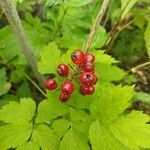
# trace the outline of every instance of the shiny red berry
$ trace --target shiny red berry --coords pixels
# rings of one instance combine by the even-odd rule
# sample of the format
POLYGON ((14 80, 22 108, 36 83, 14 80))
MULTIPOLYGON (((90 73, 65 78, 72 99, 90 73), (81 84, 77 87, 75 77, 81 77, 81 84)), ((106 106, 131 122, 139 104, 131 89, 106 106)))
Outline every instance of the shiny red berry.
POLYGON ((76 51, 72 53, 71 58, 74 64, 80 65, 84 63, 84 53, 80 50, 76 50, 76 51))
POLYGON ((82 83, 85 85, 92 85, 94 82, 94 74, 90 72, 83 72, 80 77, 81 84, 82 83))
POLYGON ((59 75, 63 77, 67 77, 69 73, 69 67, 68 66, 64 64, 60 64, 58 67, 57 71, 59 75))
POLYGON ((45 83, 45 88, 48 90, 55 90, 57 88, 57 84, 56 80, 52 79, 48 79, 45 83))
POLYGON ((60 101, 62 102, 66 102, 68 99, 69 101, 70 95, 67 93, 62 92, 59 97, 60 101))
POLYGON ((98 78, 96 74, 94 74, 94 79, 93 84, 96 84, 98 80, 98 78))
POLYGON ((84 56, 84 60, 85 64, 87 62, 89 62, 93 63, 95 60, 95 56, 93 54, 89 53, 85 53, 84 56))
POLYGON ((68 81, 64 82, 62 86, 62 90, 64 93, 68 93, 69 94, 73 93, 74 89, 74 84, 72 83, 73 82, 68 81))
POLYGON ((92 86, 82 85, 80 87, 80 92, 85 95, 92 95, 95 91, 95 90, 94 86, 90 85, 92 86))
POLYGON ((94 64, 90 62, 87 62, 84 67, 84 71, 87 72, 93 72, 94 70, 94 64))

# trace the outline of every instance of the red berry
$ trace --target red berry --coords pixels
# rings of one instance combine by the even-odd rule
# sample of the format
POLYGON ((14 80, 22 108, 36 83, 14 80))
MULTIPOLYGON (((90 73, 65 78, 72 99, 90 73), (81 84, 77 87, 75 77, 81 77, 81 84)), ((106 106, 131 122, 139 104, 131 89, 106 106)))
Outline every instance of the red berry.
POLYGON ((94 70, 94 64, 90 62, 87 62, 84 67, 84 71, 87 72, 93 72, 94 70))
POLYGON ((92 85, 94 82, 94 74, 90 72, 85 72, 81 74, 80 79, 81 83, 83 83, 85 85, 92 85))
POLYGON ((68 99, 69 101, 70 95, 67 93, 62 92, 59 97, 60 101, 62 102, 66 102, 68 99))
POLYGON ((95 90, 94 86, 90 85, 92 86, 82 85, 81 84, 80 91, 81 93, 87 95, 92 95, 95 91, 95 90))
POLYGON ((84 60, 85 64, 87 62, 89 62, 93 63, 95 60, 95 56, 93 54, 89 53, 85 53, 84 56, 84 60))
POLYGON ((57 88, 57 84, 56 80, 52 79, 48 79, 45 83, 45 88, 48 90, 55 90, 57 88))
POLYGON ((67 81, 63 83, 62 87, 62 91, 69 94, 73 93, 74 89, 74 86, 72 82, 68 81, 67 81))
POLYGON ((58 67, 57 71, 59 75, 63 77, 67 77, 69 73, 69 67, 68 66, 64 64, 60 64, 58 67))
POLYGON ((76 51, 72 53, 71 58, 74 64, 80 65, 83 64, 84 60, 84 53, 80 50, 76 50, 76 51))
POLYGON ((94 74, 94 79, 93 84, 96 84, 98 80, 98 78, 96 74, 94 74))

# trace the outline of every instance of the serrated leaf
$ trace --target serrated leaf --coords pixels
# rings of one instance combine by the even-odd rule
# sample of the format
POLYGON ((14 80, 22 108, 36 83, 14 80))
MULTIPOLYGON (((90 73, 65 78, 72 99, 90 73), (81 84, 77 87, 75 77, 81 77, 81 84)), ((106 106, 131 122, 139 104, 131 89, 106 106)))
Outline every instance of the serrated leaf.
POLYGON ((123 12, 121 16, 122 20, 124 18, 131 9, 135 4, 137 1, 138 0, 121 0, 121 9, 123 12))
POLYGON ((117 63, 119 61, 115 60, 116 59, 110 56, 111 55, 104 54, 104 51, 98 50, 97 51, 95 50, 91 52, 94 54, 95 58, 95 62, 105 64, 110 64, 110 65, 114 63, 117 63))
POLYGON ((0 127, 0 149, 3 150, 11 148, 15 148, 25 143, 29 138, 31 134, 32 130, 32 125, 30 123, 23 121, 18 121, 20 122, 16 122, 12 124, 5 125, 0 127))
POLYGON ((102 123, 97 120, 98 121, 94 121, 91 125, 89 131, 89 135, 90 141, 92 145, 92 150, 109 150, 107 149, 116 150, 128 150, 113 134, 109 128, 107 128, 107 126, 102 123))
POLYGON ((97 31, 95 39, 93 43, 93 47, 96 48, 100 48, 104 45, 106 40, 107 40, 107 33, 105 29, 106 28, 104 28, 101 26, 100 25, 97 31))
POLYGON ((140 150, 142 146, 142 148, 150 148, 150 125, 146 123, 150 120, 150 118, 148 115, 141 113, 143 112, 138 111, 134 111, 130 113, 130 114, 122 116, 112 124, 111 125, 110 127, 112 131, 116 138, 126 145, 127 146, 131 148, 129 149, 135 149, 140 150))
POLYGON ((105 82, 118 81, 122 79, 126 74, 123 70, 115 66, 114 66, 107 64, 95 63, 95 69, 97 74, 99 78, 99 82, 105 82))
POLYGON ((145 43, 149 57, 150 59, 150 22, 149 20, 147 27, 145 31, 144 40, 145 38, 145 43))
POLYGON ((86 141, 82 138, 81 138, 79 134, 78 134, 74 131, 72 130, 74 129, 69 129, 64 136, 61 142, 60 143, 59 150, 88 150, 89 148, 87 142, 88 141, 86 141))
POLYGON ((41 58, 39 62, 38 63, 38 69, 41 74, 45 74, 56 73, 56 69, 59 63, 60 57, 60 51, 55 43, 56 42, 53 42, 51 43, 44 48, 41 52, 41 58))
POLYGON ((17 150, 40 150, 40 147, 36 144, 31 141, 27 142, 16 149, 17 150))
POLYGON ((11 86, 11 84, 7 82, 6 73, 6 72, 5 68, 1 68, 3 69, 0 69, 0 96, 8 92, 11 86))
POLYGON ((114 87, 109 87, 104 90, 99 92, 99 97, 93 101, 93 103, 91 105, 91 113, 96 117, 94 118, 99 118, 104 122, 110 123, 111 122, 118 118, 125 110, 125 109, 129 107, 131 98, 132 98, 133 94, 133 87, 131 86, 132 87, 127 86, 123 87, 119 86, 112 86, 114 87))
POLYGON ((30 121, 32 118, 34 114, 35 108, 35 102, 30 98, 24 98, 20 100, 20 103, 13 101, 6 105, 2 107, 2 109, 0 111, 0 120, 1 120, 8 123, 17 121, 18 120, 22 119, 28 121, 30 121))
POLYGON ((68 113, 69 111, 68 107, 66 106, 68 105, 63 104, 58 100, 53 98, 53 99, 46 100, 40 103, 38 109, 38 116, 36 121, 39 123, 40 122, 48 122, 52 119, 62 116, 68 113))
POLYGON ((54 135, 53 130, 48 127, 45 125, 40 125, 36 127, 33 132, 32 138, 34 143, 38 145, 41 149, 46 150, 57 150, 58 148, 57 149, 58 145, 58 138, 54 135))
POLYGON ((56 120, 52 125, 52 127, 57 135, 58 135, 59 138, 62 138, 66 131, 67 131, 71 124, 68 120, 62 119, 58 119, 60 120, 56 120))

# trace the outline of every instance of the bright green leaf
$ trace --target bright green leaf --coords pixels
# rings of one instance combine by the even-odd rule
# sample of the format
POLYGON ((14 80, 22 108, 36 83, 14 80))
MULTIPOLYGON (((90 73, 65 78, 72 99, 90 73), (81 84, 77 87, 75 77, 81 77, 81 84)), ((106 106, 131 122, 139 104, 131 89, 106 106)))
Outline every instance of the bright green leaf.
POLYGON ((16 149, 17 150, 40 150, 40 147, 36 144, 31 141, 27 142, 16 149))
POLYGON ((56 120, 53 124, 52 127, 57 135, 60 137, 58 138, 62 138, 66 131, 67 131, 71 124, 68 120, 62 119, 58 119, 60 120, 56 120))
POLYGON ((91 125, 89 131, 89 135, 90 141, 92 145, 92 150, 109 150, 107 149, 116 150, 128 150, 113 134, 109 128, 101 122, 100 123, 97 119, 97 121, 94 121, 91 125))
POLYGON ((39 62, 38 63, 38 69, 40 73, 45 74, 56 73, 56 69, 59 63, 60 59, 60 51, 55 43, 56 42, 52 42, 41 51, 41 58, 39 62))
POLYGON ((64 136, 61 142, 60 143, 59 150, 88 150, 89 148, 87 142, 88 141, 86 141, 82 138, 80 136, 77 132, 73 131, 73 129, 69 129, 64 136))
MULTIPOLYGON (((25 143, 29 138, 31 134, 32 130, 32 125, 29 123, 22 121, 18 121, 20 122, 16 122, 12 124, 8 124, 0 127, 0 148, 1 150, 5 150, 10 148, 14 148, 19 146, 25 143)), ((15 111, 14 111, 15 113, 14 114, 17 112, 15 111)))
POLYGON ((113 87, 109 87, 104 90, 99 92, 99 97, 93 101, 93 103, 91 105, 91 112, 96 118, 100 118, 103 122, 105 122, 109 123, 113 121, 121 115, 125 110, 125 109, 129 107, 131 99, 133 95, 133 87, 127 86, 123 87, 119 86, 115 86, 113 87))
POLYGON ((8 102, 10 103, 2 107, 2 109, 0 109, 0 120, 4 121, 5 122, 14 122, 21 119, 22 120, 30 121, 32 118, 34 114, 35 108, 35 102, 30 98, 24 98, 20 100, 20 103, 14 101, 8 102))
POLYGON ((36 127, 33 132, 32 138, 34 143, 39 146, 42 150, 57 150, 58 148, 57 149, 58 143, 58 139, 54 134, 52 129, 51 129, 45 125, 40 125, 36 127))
POLYGON ((126 145, 127 146, 131 148, 129 149, 135 149, 140 150, 140 147, 145 148, 150 148, 150 125, 146 123, 150 120, 150 118, 148 115, 141 113, 143 112, 138 111, 134 111, 130 113, 130 114, 122 116, 116 120, 113 124, 112 122, 111 127, 110 125, 112 131, 116 138, 126 145))
POLYGON ((67 105, 63 104, 58 100, 53 98, 53 99, 46 100, 40 103, 38 109, 38 116, 36 121, 39 122, 48 122, 52 119, 62 116, 68 113, 69 109, 68 109, 67 105))

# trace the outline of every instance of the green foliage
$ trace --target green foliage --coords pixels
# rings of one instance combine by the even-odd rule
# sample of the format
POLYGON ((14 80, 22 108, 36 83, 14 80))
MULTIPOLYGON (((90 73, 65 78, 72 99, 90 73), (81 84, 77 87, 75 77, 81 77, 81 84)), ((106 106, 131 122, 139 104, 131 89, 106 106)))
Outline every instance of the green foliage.
MULTIPOLYGON (((149 22, 145 32, 145 42, 143 37, 146 23, 146 19, 141 22, 135 22, 136 30, 134 26, 122 32, 115 44, 113 54, 119 61, 107 54, 99 48, 105 47, 105 43, 110 34, 108 32, 113 24, 120 15, 123 20, 138 0, 111 0, 106 19, 112 23, 106 23, 100 25, 91 48, 88 51, 95 55, 95 67, 96 73, 99 79, 95 87, 96 92, 92 95, 81 95, 78 90, 80 86, 77 81, 73 80, 76 91, 71 96, 68 102, 62 104, 59 100, 59 96, 63 79, 57 75, 57 68, 58 64, 63 63, 68 64, 75 68, 71 60, 70 55, 75 49, 82 48, 85 42, 86 38, 90 31, 91 25, 103 0, 42 0, 41 2, 44 6, 33 0, 29 0, 25 1, 21 0, 15 0, 17 2, 17 7, 23 20, 22 21, 28 38, 33 48, 33 51, 38 61, 38 71, 42 74, 46 75, 50 74, 54 74, 58 84, 58 88, 54 92, 50 91, 46 91, 46 98, 42 99, 42 96, 37 92, 33 86, 26 81, 24 71, 34 78, 18 43, 9 25, 3 26, 0 30, 0 94, 1 98, 0 103, 0 150, 14 149, 17 150, 105 150, 130 150, 134 149, 139 150, 142 148, 150 148, 150 127, 149 123, 150 117, 140 111, 132 111, 128 109, 132 106, 133 98, 149 103, 149 94, 138 93, 134 94, 134 86, 128 86, 116 85, 121 80, 127 80, 127 83, 132 85, 135 81, 133 77, 127 75, 127 73, 117 66, 120 60, 124 62, 133 63, 145 52, 145 44, 149 54, 149 22), (31 15, 40 16, 41 20, 37 17, 31 15), (6 72, 8 77, 9 81, 7 81, 6 72), (10 82, 11 82, 12 87, 10 90, 10 82), (27 9, 31 13, 26 13, 27 9), (44 101, 39 102, 39 98, 44 101), (124 79, 125 75, 129 78, 124 79)), ((133 17, 137 17, 134 13, 133 17)))
POLYGON ((43 74, 56 73, 56 69, 59 63, 60 55, 60 51, 57 47, 57 45, 53 42, 51 43, 43 49, 41 56, 41 58, 39 62, 38 63, 38 68, 39 72, 43 74))
POLYGON ((12 85, 8 82, 7 81, 6 72, 5 68, 1 68, 3 69, 0 69, 0 96, 6 93, 7 93, 11 86, 12 85))
POLYGON ((150 94, 149 94, 142 92, 139 92, 135 93, 135 94, 133 98, 133 101, 141 101, 147 104, 150 104, 150 94))
POLYGON ((140 56, 142 56, 145 52, 146 51, 145 48, 144 36, 143 32, 137 29, 133 30, 134 29, 127 29, 123 31, 122 31, 119 36, 118 39, 115 44, 113 52, 114 56, 114 57, 123 62, 128 63, 134 63, 139 60, 140 56))
POLYGON ((145 33, 145 40, 147 51, 150 59, 150 22, 149 20, 145 33))
POLYGON ((121 8, 123 11, 123 12, 121 16, 122 19, 125 17, 130 10, 135 4, 138 0, 121 0, 122 3, 121 8))

